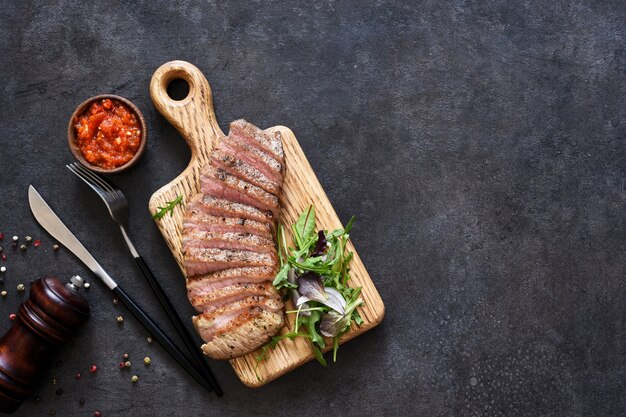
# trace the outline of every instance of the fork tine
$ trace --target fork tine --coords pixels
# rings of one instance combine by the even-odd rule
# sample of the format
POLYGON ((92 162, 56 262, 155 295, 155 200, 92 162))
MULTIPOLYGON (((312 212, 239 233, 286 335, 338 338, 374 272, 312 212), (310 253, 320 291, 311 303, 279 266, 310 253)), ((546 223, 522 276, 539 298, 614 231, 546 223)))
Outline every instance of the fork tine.
POLYGON ((97 193, 98 195, 105 203, 108 207, 108 201, 111 197, 109 192, 106 191, 96 183, 89 177, 85 176, 82 171, 78 170, 76 166, 72 164, 68 164, 70 165, 66 165, 67 168, 97 193))
POLYGON ((102 190, 88 179, 84 177, 81 172, 77 170, 74 166, 70 165, 64 165, 68 169, 82 181, 89 186, 92 190, 94 190, 96 193, 102 200, 107 207, 109 206, 104 190, 102 190))
POLYGON ((76 168, 85 176, 89 178, 102 188, 103 190, 108 192, 113 193, 117 187, 114 187, 111 183, 107 181, 103 178, 96 174, 88 170, 84 167, 78 163, 74 163, 76 168))

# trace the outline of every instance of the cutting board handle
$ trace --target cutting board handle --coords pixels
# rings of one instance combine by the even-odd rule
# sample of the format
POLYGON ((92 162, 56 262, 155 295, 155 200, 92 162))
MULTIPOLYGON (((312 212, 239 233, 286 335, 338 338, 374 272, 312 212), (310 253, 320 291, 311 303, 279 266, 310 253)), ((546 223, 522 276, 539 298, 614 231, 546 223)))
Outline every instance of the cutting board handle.
POLYGON ((150 92, 153 103, 159 112, 181 133, 191 150, 191 160, 202 164, 208 160, 210 151, 217 143, 223 133, 217 123, 213 105, 212 92, 208 81, 197 67, 185 61, 176 60, 165 63, 156 70, 152 77, 150 85, 150 92), (177 79, 181 79, 187 82, 189 86, 189 93, 183 100, 175 100, 170 97, 167 91, 168 84, 177 79))

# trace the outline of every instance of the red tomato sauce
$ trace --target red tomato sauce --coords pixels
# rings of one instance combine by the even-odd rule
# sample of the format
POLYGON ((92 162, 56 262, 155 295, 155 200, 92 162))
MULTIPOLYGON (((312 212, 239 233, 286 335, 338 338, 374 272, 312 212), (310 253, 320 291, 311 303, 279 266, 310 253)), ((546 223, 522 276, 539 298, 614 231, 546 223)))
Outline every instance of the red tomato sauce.
POLYGON ((138 149, 141 141, 141 127, 138 119, 134 112, 126 105, 118 100, 110 99, 103 99, 93 103, 81 114, 75 118, 74 123, 77 145, 86 161, 93 165, 106 169, 112 169, 124 165, 134 156, 138 149))

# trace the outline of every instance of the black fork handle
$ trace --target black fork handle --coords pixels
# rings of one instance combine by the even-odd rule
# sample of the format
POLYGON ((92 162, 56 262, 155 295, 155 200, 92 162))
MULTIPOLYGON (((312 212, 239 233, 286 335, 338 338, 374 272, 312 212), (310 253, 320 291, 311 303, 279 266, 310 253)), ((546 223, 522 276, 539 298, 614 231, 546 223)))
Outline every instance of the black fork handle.
POLYGON ((218 383, 199 348, 194 341, 192 335, 188 332, 167 295, 142 257, 139 256, 134 258, 151 288, 154 294, 165 313, 187 349, 191 354, 193 360, 199 368, 199 372, 208 380, 214 388, 217 395, 221 397, 223 393, 218 383))
POLYGON ((134 302, 120 286, 115 286, 112 291, 122 303, 144 327, 152 337, 154 337, 170 356, 198 382, 202 387, 211 392, 213 387, 202 377, 195 367, 186 357, 186 356, 146 313, 134 302))

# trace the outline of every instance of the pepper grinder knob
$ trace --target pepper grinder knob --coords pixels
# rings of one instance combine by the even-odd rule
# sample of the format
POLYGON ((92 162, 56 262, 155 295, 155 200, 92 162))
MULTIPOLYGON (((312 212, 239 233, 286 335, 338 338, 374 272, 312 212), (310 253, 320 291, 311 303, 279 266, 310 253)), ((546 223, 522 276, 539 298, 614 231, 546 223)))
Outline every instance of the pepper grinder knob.
POLYGON ((57 277, 44 277, 34 282, 31 287, 29 298, 21 304, 16 320, 6 334, 0 340, 0 412, 13 413, 27 397, 31 394, 45 372, 59 346, 70 339, 89 318, 90 310, 86 299, 79 292, 84 280, 75 275, 68 284, 63 284, 57 277))
POLYGON ((70 282, 65 286, 69 289, 76 292, 81 288, 83 288, 84 284, 84 280, 79 276, 75 275, 71 277, 70 282))

